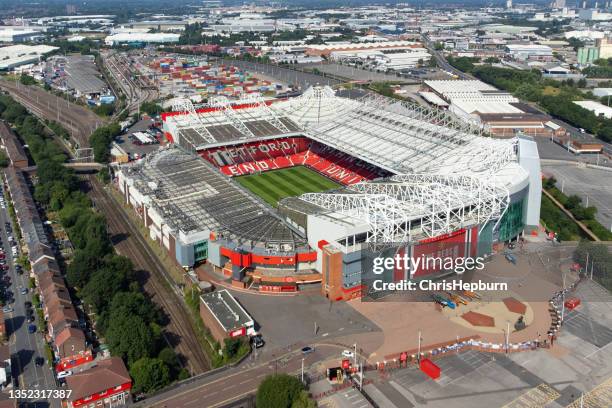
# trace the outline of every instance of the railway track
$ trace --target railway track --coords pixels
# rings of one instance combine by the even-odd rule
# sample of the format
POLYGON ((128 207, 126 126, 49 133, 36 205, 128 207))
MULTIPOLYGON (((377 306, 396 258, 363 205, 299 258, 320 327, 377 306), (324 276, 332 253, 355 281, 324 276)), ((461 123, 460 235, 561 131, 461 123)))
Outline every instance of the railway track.
POLYGON ((158 96, 158 92, 151 89, 144 89, 132 79, 132 74, 129 62, 126 57, 116 53, 110 53, 103 56, 103 62, 107 67, 110 73, 118 84, 122 92, 126 97, 127 103, 124 109, 116 114, 117 115, 126 110, 131 114, 139 110, 139 105, 147 101, 155 100, 158 96))
POLYGON ((90 196, 100 211, 106 216, 109 233, 115 236, 122 235, 127 237, 114 245, 117 252, 130 258, 134 264, 135 268, 148 272, 150 276, 143 283, 144 288, 154 302, 160 306, 170 319, 164 330, 170 334, 179 337, 178 344, 173 345, 174 349, 185 357, 189 370, 193 375, 210 370, 210 363, 198 341, 197 336, 192 326, 190 317, 182 301, 175 292, 164 284, 166 277, 165 272, 159 263, 156 256, 133 225, 123 209, 119 207, 114 199, 107 193, 94 176, 88 176, 87 180, 90 187, 90 196))
POLYGON ((98 126, 106 124, 106 120, 98 116, 93 112, 84 107, 77 105, 57 96, 45 91, 38 87, 32 86, 19 85, 15 82, 4 80, 0 80, 0 88, 7 91, 15 100, 31 111, 39 116, 51 121, 55 121, 62 125, 71 135, 73 139, 77 141, 80 147, 89 147, 89 136, 98 126))

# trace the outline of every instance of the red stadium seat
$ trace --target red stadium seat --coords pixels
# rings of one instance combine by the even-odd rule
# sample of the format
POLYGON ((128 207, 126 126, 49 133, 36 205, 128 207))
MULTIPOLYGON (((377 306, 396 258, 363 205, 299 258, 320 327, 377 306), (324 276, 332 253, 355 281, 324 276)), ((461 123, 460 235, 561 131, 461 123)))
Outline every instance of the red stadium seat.
POLYGON ((205 150, 199 153, 202 157, 217 167, 225 174, 229 176, 237 176, 249 174, 275 169, 304 165, 343 185, 347 185, 388 175, 389 173, 375 166, 330 147, 303 137, 291 137, 271 140, 252 142, 236 146, 223 146, 205 150))

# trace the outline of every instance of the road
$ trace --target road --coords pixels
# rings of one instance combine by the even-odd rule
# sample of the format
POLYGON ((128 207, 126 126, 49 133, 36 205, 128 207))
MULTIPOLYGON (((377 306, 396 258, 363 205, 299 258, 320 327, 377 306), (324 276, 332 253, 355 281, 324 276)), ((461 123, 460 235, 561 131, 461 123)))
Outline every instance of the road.
MULTIPOLYGON (((12 284, 9 288, 13 293, 14 303, 9 305, 15 310, 10 313, 5 313, 5 319, 9 341, 9 346, 12 362, 12 377, 18 379, 18 388, 26 390, 30 389, 49 390, 57 388, 55 379, 47 360, 42 367, 36 366, 34 361, 36 357, 43 357, 46 361, 45 343, 41 333, 29 333, 27 328, 29 324, 26 320, 25 301, 32 301, 32 290, 25 295, 21 295, 19 287, 27 288, 29 277, 27 273, 20 275, 15 272, 13 254, 8 250, 5 254, 9 270, 6 276, 10 277, 12 284)), ((4 226, 6 222, 10 222, 10 218, 6 209, 0 209, 0 236, 4 244, 4 248, 9 249, 8 236, 4 226)), ((32 405, 43 407, 45 406, 60 407, 59 401, 40 401, 32 405)), ((9 196, 5 194, 5 198, 9 196)))
POLYGON ((141 279, 145 290, 168 317, 169 322, 164 328, 166 341, 181 355, 185 358, 187 367, 192 375, 204 372, 210 369, 210 364, 205 353, 199 343, 185 305, 176 292, 168 284, 166 280, 166 273, 157 257, 152 251, 123 209, 104 189, 94 176, 90 175, 87 179, 90 188, 89 195, 98 210, 106 216, 108 230, 117 253, 129 257, 132 261, 136 270, 143 272, 141 279))
POLYGON ((251 71, 256 77, 258 73, 267 76, 274 78, 283 83, 297 86, 304 90, 311 86, 319 84, 333 86, 342 83, 341 81, 315 74, 291 69, 269 64, 239 60, 229 59, 220 59, 222 63, 233 65, 239 68, 251 71))
POLYGON ((425 33, 422 37, 422 41, 425 46, 435 59, 439 67, 444 70, 452 73, 456 75, 463 80, 471 80, 475 79, 474 77, 457 69, 448 63, 442 52, 436 50, 434 44, 430 41, 428 36, 425 33))
POLYGON ((259 384, 266 376, 277 373, 285 373, 298 375, 301 371, 302 359, 304 359, 304 371, 309 373, 314 365, 331 357, 340 355, 341 347, 331 344, 319 344, 314 346, 315 351, 304 356, 299 349, 293 350, 285 354, 249 367, 242 365, 223 371, 218 374, 211 375, 169 390, 135 405, 139 407, 158 408, 190 408, 202 406, 204 400, 207 408, 221 407, 246 396, 255 393, 259 384))

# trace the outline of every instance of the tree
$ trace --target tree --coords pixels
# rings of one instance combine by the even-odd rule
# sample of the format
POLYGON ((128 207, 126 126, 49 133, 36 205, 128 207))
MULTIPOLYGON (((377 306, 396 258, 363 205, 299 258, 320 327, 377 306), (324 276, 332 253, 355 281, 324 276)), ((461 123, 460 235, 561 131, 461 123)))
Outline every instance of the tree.
POLYGON ((168 346, 160 351, 158 358, 165 363, 169 370, 170 374, 172 378, 176 378, 179 374, 181 370, 181 363, 179 357, 173 349, 168 346))
POLYGON ((110 322, 106 335, 110 350, 113 355, 119 356, 126 360, 129 365, 144 357, 150 357, 154 352, 154 347, 157 341, 151 328, 145 323, 141 317, 132 315, 114 317, 110 322))
POLYGON ((25 74, 21 74, 19 82, 24 85, 35 85, 37 82, 32 76, 25 74))
POLYGON ((101 332, 105 333, 112 320, 118 319, 122 316, 131 315, 140 317, 147 324, 155 323, 162 324, 162 319, 161 312, 151 301, 151 300, 142 293, 133 291, 121 292, 115 294, 107 310, 102 313, 98 321, 98 326, 101 332))
POLYGON ((160 105, 153 102, 152 102, 146 101, 148 102, 143 102, 140 107, 141 112, 146 112, 148 115, 153 116, 159 114, 163 110, 161 106, 160 105))
POLYGON ((4 152, 0 151, 0 167, 5 168, 9 166, 10 162, 9 158, 8 157, 4 152))
POLYGON ((114 104, 101 104, 94 107, 93 110, 95 113, 101 116, 110 116, 114 113, 115 108, 114 104))
POLYGON ((261 383, 258 388, 256 396, 256 406, 259 408, 291 408, 294 402, 300 399, 300 395, 304 388, 303 384, 296 378, 285 374, 268 375, 261 383))
POLYGON ((96 271, 81 291, 81 295, 85 302, 93 306, 94 310, 99 313, 106 309, 115 294, 127 288, 128 282, 128 277, 124 271, 120 271, 109 267, 104 267, 103 269, 96 271))
POLYGON ((315 408, 316 404, 314 400, 310 398, 307 391, 303 390, 302 390, 299 395, 297 399, 292 404, 291 408, 315 408))
POLYGON ((230 359, 237 355, 243 343, 243 340, 239 338, 224 338, 224 347, 223 352, 226 359, 230 359))
POLYGON ((134 381, 134 386, 133 391, 137 393, 142 392, 148 393, 162 388, 169 384, 171 380, 168 367, 160 358, 141 358, 135 362, 130 369, 130 374, 134 381))
POLYGON ((121 131, 120 125, 116 123, 112 123, 112 124, 96 129, 90 137, 90 143, 93 149, 95 160, 100 163, 107 163, 110 158, 110 146, 115 136, 119 135, 121 131))

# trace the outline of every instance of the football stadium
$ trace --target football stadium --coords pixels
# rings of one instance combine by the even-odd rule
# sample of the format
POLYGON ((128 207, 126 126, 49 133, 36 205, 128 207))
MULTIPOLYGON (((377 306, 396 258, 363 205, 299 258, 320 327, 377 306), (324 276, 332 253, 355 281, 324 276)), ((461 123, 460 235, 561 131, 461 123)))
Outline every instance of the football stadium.
MULTIPOLYGON (((538 225, 541 193, 540 163, 536 144, 531 138, 495 139, 483 134, 479 128, 446 112, 412 103, 369 94, 356 99, 345 97, 326 86, 313 86, 294 98, 269 101, 250 93, 238 102, 215 96, 204 105, 195 107, 188 99, 176 99, 171 112, 163 114, 164 132, 171 143, 142 160, 119 167, 116 176, 118 187, 149 229, 151 238, 160 243, 183 268, 206 262, 238 284, 250 277, 256 284, 281 290, 296 290, 303 284, 321 282, 322 294, 333 300, 350 299, 363 293, 361 274, 369 269, 372 248, 386 247, 415 257, 442 251, 456 257, 491 255, 497 242, 510 241, 538 225)), ((393 280, 405 279, 409 271, 393 270, 393 280)), ((420 269, 415 275, 443 274, 442 270, 420 269)))

